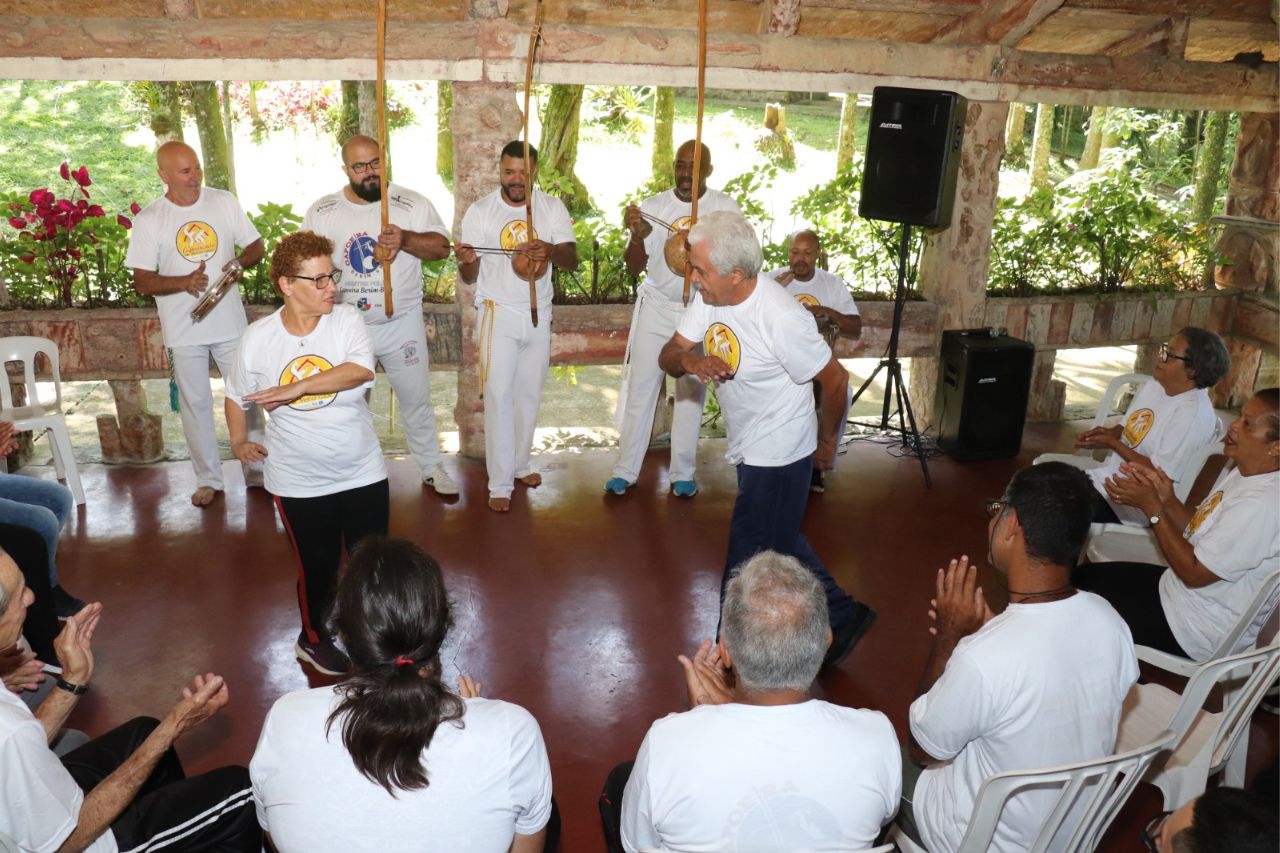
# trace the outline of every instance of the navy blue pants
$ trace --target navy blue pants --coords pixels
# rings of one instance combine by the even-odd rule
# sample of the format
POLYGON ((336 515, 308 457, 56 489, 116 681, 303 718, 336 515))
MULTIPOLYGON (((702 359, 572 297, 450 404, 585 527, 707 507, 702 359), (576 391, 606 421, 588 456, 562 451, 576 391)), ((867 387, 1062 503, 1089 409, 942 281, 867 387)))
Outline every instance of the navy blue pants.
POLYGON ((772 550, 795 557, 813 573, 823 585, 827 600, 830 623, 833 628, 851 617, 854 599, 839 586, 812 549, 801 529, 808 498, 813 466, 811 457, 807 456, 782 467, 762 467, 741 463, 737 466, 738 492, 732 516, 727 558, 721 586, 721 603, 728 582, 744 562, 761 551, 772 550))

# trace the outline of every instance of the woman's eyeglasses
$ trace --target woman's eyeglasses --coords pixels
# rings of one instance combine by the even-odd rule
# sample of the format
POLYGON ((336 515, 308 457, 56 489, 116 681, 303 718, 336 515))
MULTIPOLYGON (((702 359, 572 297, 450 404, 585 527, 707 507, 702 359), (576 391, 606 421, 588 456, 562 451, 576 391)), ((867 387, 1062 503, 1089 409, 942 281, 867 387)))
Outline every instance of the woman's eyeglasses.
POLYGON ((314 276, 292 275, 288 278, 295 279, 306 280, 312 282, 317 290, 322 290, 327 286, 329 282, 336 286, 340 283, 342 276, 342 271, 334 269, 331 273, 314 276))
POLYGON ((1169 344, 1165 343, 1160 345, 1159 356, 1161 362, 1166 362, 1171 359, 1180 360, 1187 364, 1191 364, 1191 359, 1185 356, 1176 355, 1170 352, 1169 344))

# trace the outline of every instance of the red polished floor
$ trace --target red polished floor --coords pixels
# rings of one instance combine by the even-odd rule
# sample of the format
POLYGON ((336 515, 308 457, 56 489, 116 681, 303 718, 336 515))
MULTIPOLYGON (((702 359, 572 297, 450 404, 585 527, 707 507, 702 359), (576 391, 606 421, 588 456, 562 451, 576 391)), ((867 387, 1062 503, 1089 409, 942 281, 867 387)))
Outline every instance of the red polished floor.
MULTIPOLYGON (((632 756, 652 719, 687 707, 677 653, 690 651, 715 629, 718 586, 735 484, 719 441, 707 441, 700 456, 698 497, 685 501, 664 494, 665 452, 653 452, 638 486, 622 499, 602 495, 613 453, 601 449, 540 456, 544 486, 517 492, 512 513, 500 516, 486 509, 483 463, 451 459, 464 497, 445 501, 420 487, 412 461, 391 460, 392 532, 421 543, 445 567, 457 623, 442 661, 448 676, 467 671, 483 682, 485 694, 518 702, 538 717, 547 742, 564 826, 564 851, 594 851, 603 848, 595 802, 599 786, 611 765, 632 756)), ((279 694, 307 686, 309 676, 291 654, 298 627, 292 554, 265 492, 244 492, 234 465, 226 465, 230 490, 204 512, 188 504, 194 478, 187 463, 132 468, 93 466, 81 471, 89 501, 66 534, 59 555, 64 586, 84 599, 103 601, 106 610, 97 635, 95 689, 81 702, 70 723, 93 734, 137 714, 161 715, 194 672, 212 670, 228 677, 232 705, 179 745, 190 771, 249 761, 264 714, 279 694)), ((1065 425, 1030 426, 1019 459, 962 464, 941 457, 931 463, 935 487, 926 490, 916 461, 892 457, 883 445, 858 441, 845 453, 825 495, 811 500, 806 529, 815 549, 846 588, 879 610, 879 622, 838 671, 819 679, 818 695, 839 703, 881 709, 903 733, 907 709, 928 649, 928 603, 935 569, 955 554, 986 555, 984 498, 999 496, 1008 477, 1038 451, 1063 447, 1069 434, 1065 425)), ((1142 851, 1136 830, 1160 806, 1156 790, 1144 785, 1113 828, 1106 851, 1142 851)), ((1277 758, 1276 718, 1260 715, 1253 727, 1250 772, 1277 758)), ((990 575, 984 581, 994 607, 1004 603, 990 575)))

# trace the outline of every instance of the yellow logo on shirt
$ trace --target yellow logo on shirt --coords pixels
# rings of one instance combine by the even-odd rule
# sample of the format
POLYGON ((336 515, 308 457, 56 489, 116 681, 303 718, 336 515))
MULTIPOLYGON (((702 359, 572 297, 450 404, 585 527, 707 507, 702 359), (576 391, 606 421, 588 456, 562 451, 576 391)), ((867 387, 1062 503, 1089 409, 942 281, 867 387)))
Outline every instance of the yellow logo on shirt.
POLYGON ((802 305, 808 307, 819 307, 821 304, 819 300, 813 295, 805 293, 800 293, 795 295, 795 300, 802 305))
POLYGON ((1223 497, 1223 491, 1219 490, 1209 497, 1204 500, 1199 506, 1187 527, 1187 536, 1194 534, 1204 522, 1216 509, 1221 504, 1223 497))
POLYGON ((207 223, 200 221, 191 221, 184 224, 178 229, 175 239, 176 249, 182 257, 194 263, 198 263, 203 260, 207 260, 216 254, 218 247, 218 239, 216 231, 207 223))
POLYGON ((684 216, 675 220, 670 227, 670 232, 675 233, 681 231, 687 231, 692 227, 693 221, 691 216, 684 216))
POLYGON ((1136 448, 1149 432, 1154 422, 1154 414, 1151 409, 1143 408, 1132 413, 1128 418, 1122 434, 1122 440, 1129 448, 1136 448))
MULTIPOLYGON (((279 385, 286 385, 301 381, 316 374, 332 369, 333 365, 327 359, 317 355, 303 355, 295 358, 282 371, 279 381, 279 385)), ((304 395, 289 403, 289 407, 299 411, 309 411, 325 407, 337 397, 336 393, 304 395)))
POLYGON ((732 372, 736 373, 740 363, 741 355, 741 349, 739 341, 736 335, 728 326, 718 322, 712 324, 707 330, 704 336, 704 351, 707 356, 714 356, 719 358, 729 366, 732 372))
POLYGON ((532 236, 527 222, 522 219, 509 221, 502 229, 500 233, 500 245, 503 250, 510 251, 527 242, 538 239, 536 228, 532 232, 532 236))

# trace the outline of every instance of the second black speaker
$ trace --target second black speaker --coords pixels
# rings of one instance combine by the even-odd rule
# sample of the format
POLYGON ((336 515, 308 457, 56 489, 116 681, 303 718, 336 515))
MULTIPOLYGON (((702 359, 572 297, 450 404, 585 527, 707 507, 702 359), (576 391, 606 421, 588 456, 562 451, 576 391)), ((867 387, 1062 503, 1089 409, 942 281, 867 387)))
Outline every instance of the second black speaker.
POLYGON ((876 87, 873 92, 859 214, 865 218, 900 222, 931 228, 947 227, 951 219, 967 103, 963 97, 952 92, 892 87, 876 87))

